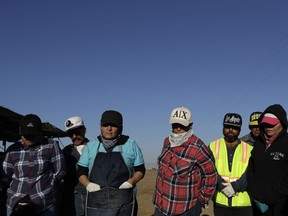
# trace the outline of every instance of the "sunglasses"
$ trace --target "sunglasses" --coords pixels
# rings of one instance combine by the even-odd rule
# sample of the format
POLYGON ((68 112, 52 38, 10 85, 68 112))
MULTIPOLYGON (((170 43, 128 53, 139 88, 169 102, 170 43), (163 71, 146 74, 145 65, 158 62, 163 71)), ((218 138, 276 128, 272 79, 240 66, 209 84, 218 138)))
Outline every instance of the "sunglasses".
POLYGON ((240 127, 228 125, 224 125, 224 129, 231 129, 236 130, 240 130, 240 127))
POLYGON ((83 129, 81 128, 76 128, 78 129, 71 130, 70 129, 67 133, 69 137, 73 137, 73 135, 77 135, 76 136, 84 134, 83 133, 83 129))
POLYGON ((270 124, 266 123, 262 123, 261 126, 264 128, 273 128, 277 125, 279 124, 279 123, 275 125, 270 124))
POLYGON ((31 141, 35 140, 38 136, 34 135, 26 135, 23 137, 27 140, 31 141))
POLYGON ((191 127, 189 126, 185 126, 178 123, 173 123, 172 125, 172 129, 176 129, 179 128, 183 130, 187 130, 191 127))

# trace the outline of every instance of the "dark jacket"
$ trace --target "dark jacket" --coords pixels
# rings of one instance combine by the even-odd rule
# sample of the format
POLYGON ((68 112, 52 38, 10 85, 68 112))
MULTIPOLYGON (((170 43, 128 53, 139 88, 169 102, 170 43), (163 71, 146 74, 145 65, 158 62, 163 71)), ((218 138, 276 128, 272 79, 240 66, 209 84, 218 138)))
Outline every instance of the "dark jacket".
POLYGON ((72 193, 72 194, 76 192, 82 193, 86 193, 86 189, 79 181, 76 173, 77 171, 77 164, 80 157, 80 154, 74 146, 73 144, 70 144, 63 149, 63 152, 67 166, 67 173, 65 177, 64 178, 64 187, 67 193, 72 193))
POLYGON ((256 142, 252 151, 247 170, 248 191, 253 198, 261 202, 271 205, 278 203, 287 201, 288 193, 288 140, 287 127, 288 125, 287 120, 286 113, 282 106, 278 104, 270 106, 263 112, 258 121, 260 126, 260 138, 256 142), (266 150, 266 144, 264 136, 264 129, 260 124, 263 118, 266 113, 271 113, 275 115, 281 122, 283 129, 278 136, 266 150))

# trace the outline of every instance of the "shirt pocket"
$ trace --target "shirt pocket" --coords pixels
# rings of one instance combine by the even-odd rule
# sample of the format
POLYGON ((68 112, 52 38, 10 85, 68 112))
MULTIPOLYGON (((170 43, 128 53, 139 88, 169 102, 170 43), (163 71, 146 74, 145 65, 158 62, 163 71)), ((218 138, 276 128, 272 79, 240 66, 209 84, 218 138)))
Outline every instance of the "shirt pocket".
POLYGON ((179 159, 177 159, 174 165, 174 167, 173 174, 181 178, 187 177, 188 176, 192 174, 192 172, 193 162, 190 160, 185 159, 181 158, 179 159))

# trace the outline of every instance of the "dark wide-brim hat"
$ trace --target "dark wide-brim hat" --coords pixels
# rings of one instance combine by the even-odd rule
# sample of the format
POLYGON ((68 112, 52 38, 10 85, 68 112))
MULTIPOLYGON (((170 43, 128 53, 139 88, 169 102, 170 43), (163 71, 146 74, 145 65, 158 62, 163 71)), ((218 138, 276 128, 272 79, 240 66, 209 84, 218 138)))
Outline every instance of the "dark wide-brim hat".
POLYGON ((114 125, 119 128, 122 128, 123 124, 123 119, 121 113, 117 111, 113 110, 109 110, 105 111, 102 115, 101 120, 101 125, 110 124, 114 125))
POLYGON ((20 124, 20 135, 23 136, 37 136, 42 134, 42 124, 41 120, 37 115, 33 114, 29 114, 25 116, 24 116, 21 121, 20 124))

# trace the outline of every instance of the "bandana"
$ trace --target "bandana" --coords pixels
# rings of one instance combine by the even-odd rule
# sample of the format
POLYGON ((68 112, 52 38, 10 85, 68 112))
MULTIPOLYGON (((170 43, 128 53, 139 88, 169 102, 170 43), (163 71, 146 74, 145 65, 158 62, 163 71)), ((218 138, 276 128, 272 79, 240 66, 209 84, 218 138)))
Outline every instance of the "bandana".
POLYGON ((171 148, 172 147, 177 147, 181 145, 187 141, 189 137, 193 135, 193 133, 194 133, 192 129, 188 130, 188 131, 184 133, 178 134, 171 132, 169 136, 169 140, 171 148))
POLYGON ((275 134, 274 136, 270 137, 268 137, 265 133, 264 135, 266 143, 266 149, 268 149, 272 143, 278 136, 280 134, 275 134))
POLYGON ((121 136, 121 134, 117 134, 119 135, 114 139, 110 140, 105 139, 101 134, 101 139, 104 146, 106 150, 112 147, 114 147, 120 138, 121 136))

